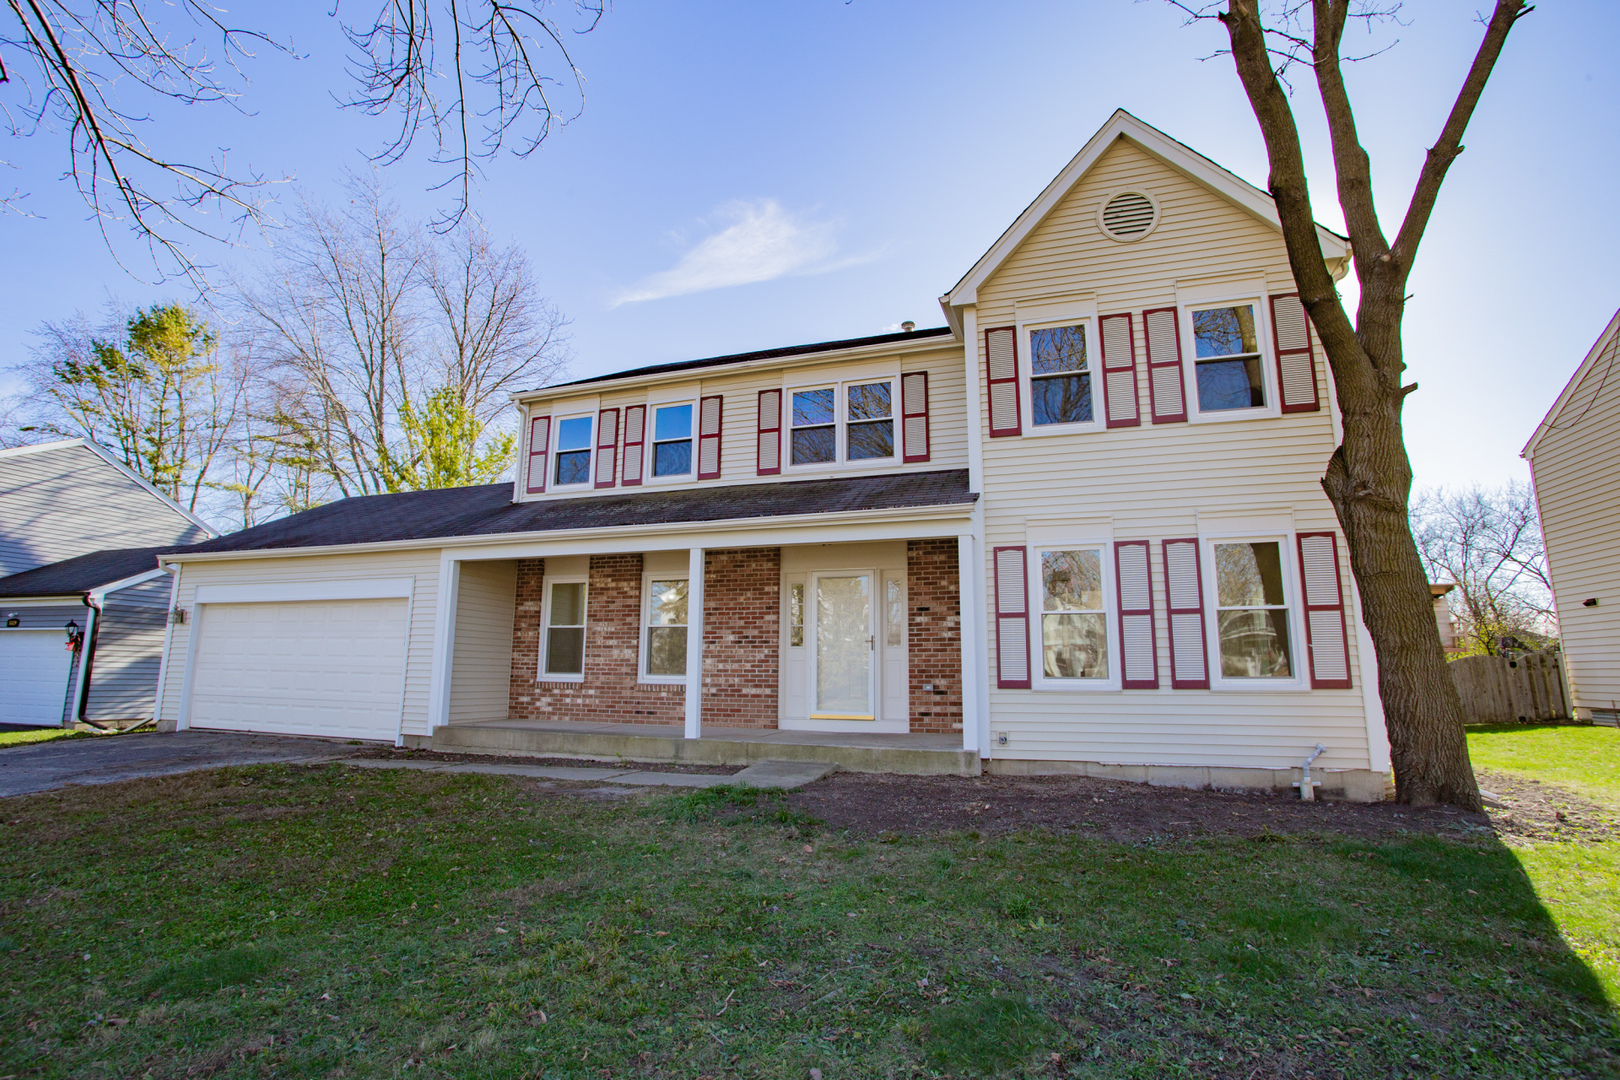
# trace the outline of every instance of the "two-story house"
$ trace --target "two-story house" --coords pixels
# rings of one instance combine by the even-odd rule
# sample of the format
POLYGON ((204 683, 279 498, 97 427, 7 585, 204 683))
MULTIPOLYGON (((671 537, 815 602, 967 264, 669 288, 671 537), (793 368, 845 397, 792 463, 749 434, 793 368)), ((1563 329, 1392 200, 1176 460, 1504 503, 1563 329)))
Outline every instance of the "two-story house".
MULTIPOLYGON (((523 436, 515 484, 350 499, 178 552, 175 603, 190 619, 170 632, 161 715, 174 725, 377 738, 444 749, 722 761, 821 757, 850 768, 953 772, 1082 772, 1175 784, 1286 788, 1319 743, 1324 791, 1382 799, 1389 760, 1371 658, 1332 509, 1318 486, 1337 428, 1327 368, 1298 302, 1270 196, 1135 118, 1119 111, 941 301, 948 326, 640 368, 515 395, 523 436)), ((1324 229, 1321 242, 1336 275, 1348 268, 1348 243, 1324 229)))

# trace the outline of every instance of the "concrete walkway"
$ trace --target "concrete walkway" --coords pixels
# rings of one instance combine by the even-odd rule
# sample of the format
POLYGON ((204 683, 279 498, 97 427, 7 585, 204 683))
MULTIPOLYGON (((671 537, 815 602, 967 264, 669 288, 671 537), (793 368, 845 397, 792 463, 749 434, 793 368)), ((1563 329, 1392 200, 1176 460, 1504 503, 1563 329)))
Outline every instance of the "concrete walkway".
POLYGON ((632 770, 623 768, 526 766, 495 763, 416 761, 352 757, 359 748, 350 743, 309 738, 200 731, 164 734, 138 734, 64 740, 0 749, 0 797, 50 791, 69 785, 93 785, 225 767, 267 764, 316 764, 340 761, 359 768, 402 768, 444 773, 509 775, 578 782, 595 782, 622 794, 651 786, 695 788, 740 784, 761 788, 792 789, 821 778, 837 767, 825 762, 761 761, 728 776, 632 770))

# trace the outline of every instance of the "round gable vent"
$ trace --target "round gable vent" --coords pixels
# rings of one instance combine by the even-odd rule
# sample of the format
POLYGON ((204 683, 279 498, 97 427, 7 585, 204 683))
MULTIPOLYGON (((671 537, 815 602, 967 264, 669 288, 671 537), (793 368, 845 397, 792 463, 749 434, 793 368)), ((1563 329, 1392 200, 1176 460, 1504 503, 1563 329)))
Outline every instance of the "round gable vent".
POLYGON ((1158 223, 1159 209, 1156 200, 1144 192, 1131 190, 1117 193, 1105 199, 1099 208, 1098 219, 1100 228, 1114 240, 1124 242, 1138 241, 1148 235, 1158 223))

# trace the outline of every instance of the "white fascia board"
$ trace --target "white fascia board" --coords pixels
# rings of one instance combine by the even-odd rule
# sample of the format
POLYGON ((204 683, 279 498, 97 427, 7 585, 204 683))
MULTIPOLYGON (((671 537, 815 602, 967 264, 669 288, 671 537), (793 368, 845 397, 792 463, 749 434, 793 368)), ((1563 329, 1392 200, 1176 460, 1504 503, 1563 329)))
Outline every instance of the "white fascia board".
MULTIPOLYGON (((941 301, 946 308, 977 303, 977 290, 1047 216, 1119 137, 1128 138, 1143 150, 1281 232, 1281 223, 1271 196, 1191 148, 1119 108, 951 291, 941 301)), ((1349 240, 1318 225, 1317 231, 1325 259, 1333 268, 1336 280, 1348 270, 1349 240)))
POLYGON ((89 595, 100 599, 112 593, 168 575, 169 571, 159 568, 127 577, 87 591, 89 595))
POLYGON ((698 368, 689 368, 650 375, 628 376, 586 383, 560 385, 513 393, 510 398, 519 405, 545 400, 564 400, 639 386, 650 386, 663 383, 700 381, 713 375, 728 375, 772 368, 784 369, 895 354, 910 354, 935 350, 950 351, 960 348, 959 332, 956 338, 932 337, 918 341, 880 344, 844 349, 777 357, 698 368))
POLYGON ((1595 367, 1604 353, 1620 346, 1620 311, 1617 311, 1563 389, 1522 450, 1520 456, 1529 460, 1544 436, 1554 429, 1564 410, 1582 382, 1595 367))
POLYGON ((85 593, 71 593, 58 596, 39 596, 23 598, 6 598, 0 595, 0 606, 11 608, 52 607, 67 605, 84 605, 85 593))
POLYGON ((377 553, 427 549, 460 552, 479 552, 478 558, 519 557, 488 554, 485 549, 520 551, 526 558, 542 545, 575 554, 710 547, 761 546, 763 538, 775 538, 772 543, 794 543, 917 538, 956 534, 971 523, 973 504, 952 504, 940 507, 845 512, 838 514, 809 514, 723 521, 644 525, 392 541, 380 543, 186 554, 166 557, 166 562, 183 563, 223 562, 254 559, 377 553), (668 536, 668 543, 647 542, 668 536), (948 524, 947 529, 929 528, 937 524, 948 524))

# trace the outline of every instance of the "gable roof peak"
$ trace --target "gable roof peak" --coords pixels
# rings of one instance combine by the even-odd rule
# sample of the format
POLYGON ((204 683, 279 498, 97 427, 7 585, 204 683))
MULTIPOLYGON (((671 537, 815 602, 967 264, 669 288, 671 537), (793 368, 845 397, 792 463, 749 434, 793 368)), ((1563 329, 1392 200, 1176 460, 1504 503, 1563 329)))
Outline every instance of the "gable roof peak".
MULTIPOLYGON (((1271 195, 1122 108, 1118 108, 1039 195, 950 291, 939 299, 953 328, 960 332, 960 308, 977 302, 977 291, 1119 139, 1126 139, 1147 153, 1234 204, 1262 222, 1281 232, 1280 221, 1271 195)), ((1350 251, 1348 239, 1318 225, 1318 235, 1326 258, 1338 278, 1347 270, 1350 251)))

